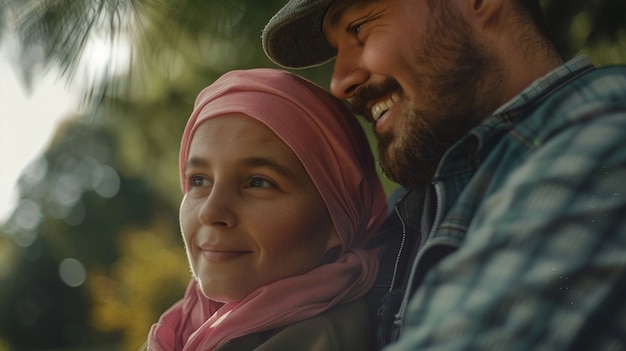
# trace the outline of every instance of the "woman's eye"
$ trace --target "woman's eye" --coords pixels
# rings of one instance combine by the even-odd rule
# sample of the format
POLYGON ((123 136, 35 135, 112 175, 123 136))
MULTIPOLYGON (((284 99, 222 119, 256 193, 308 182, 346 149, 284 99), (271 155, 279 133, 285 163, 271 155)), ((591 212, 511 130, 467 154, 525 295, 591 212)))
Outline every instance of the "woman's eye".
POLYGON ((205 177, 197 175, 196 176, 192 176, 190 179, 191 186, 196 187, 201 187, 209 185, 208 179, 205 177))
POLYGON ((249 183, 249 187, 258 188, 264 188, 275 187, 273 183, 266 179, 262 177, 261 177, 256 176, 251 178, 249 183))

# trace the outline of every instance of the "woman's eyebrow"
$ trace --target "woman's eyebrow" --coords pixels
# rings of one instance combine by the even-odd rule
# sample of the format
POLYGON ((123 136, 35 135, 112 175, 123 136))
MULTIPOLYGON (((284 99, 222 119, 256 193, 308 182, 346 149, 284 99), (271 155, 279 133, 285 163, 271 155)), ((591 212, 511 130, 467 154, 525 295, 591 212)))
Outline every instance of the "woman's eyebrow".
POLYGON ((192 167, 207 167, 209 166, 209 162, 205 159, 197 157, 191 157, 186 163, 184 169, 186 170, 192 167))
POLYGON ((295 177, 295 175, 290 169, 271 159, 262 157, 251 157, 243 160, 243 164, 249 167, 266 167, 271 169, 287 177, 295 177))
MULTIPOLYGON (((271 169, 287 177, 295 177, 295 175, 290 169, 271 159, 263 157, 250 157, 242 160, 242 164, 246 167, 266 167, 271 169)), ((191 157, 186 163, 184 169, 187 170, 192 167, 205 168, 210 166, 209 161, 203 158, 197 157, 191 157)))

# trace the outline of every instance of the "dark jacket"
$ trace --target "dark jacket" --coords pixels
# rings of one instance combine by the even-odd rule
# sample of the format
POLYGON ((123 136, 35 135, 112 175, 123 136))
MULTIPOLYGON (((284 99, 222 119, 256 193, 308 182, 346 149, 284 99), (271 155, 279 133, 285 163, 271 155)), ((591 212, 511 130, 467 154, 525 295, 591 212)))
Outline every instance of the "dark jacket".
POLYGON ((279 330, 253 334, 231 340, 219 346, 215 351, 245 351, 249 350, 262 351, 360 351, 369 349, 367 335, 369 326, 366 303, 362 299, 347 305, 339 305, 320 315, 288 326, 279 330))

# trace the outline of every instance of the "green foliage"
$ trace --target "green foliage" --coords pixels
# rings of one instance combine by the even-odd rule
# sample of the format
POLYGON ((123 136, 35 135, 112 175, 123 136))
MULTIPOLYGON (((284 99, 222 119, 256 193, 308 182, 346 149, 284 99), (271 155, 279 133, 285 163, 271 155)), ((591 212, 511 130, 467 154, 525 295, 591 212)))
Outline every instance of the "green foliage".
MULTIPOLYGON (((85 97, 95 104, 88 116, 74 116, 58 129, 57 135, 42 158, 33 162, 20 181, 20 204, 0 233, 0 349, 40 349, 77 347, 134 350, 145 340, 148 329, 165 309, 181 297, 190 275, 179 233, 177 209, 181 198, 177 163, 180 138, 198 92, 228 70, 274 66, 261 51, 260 30, 285 1, 203 0, 172 1, 158 0, 100 0, 86 1, 64 0, 0 0, 0 35, 13 31, 17 39, 22 72, 25 82, 37 81, 38 75, 52 67, 59 67, 65 80, 84 79, 82 58, 94 38, 117 45, 130 40, 131 69, 126 75, 107 72, 100 78, 87 76, 85 97), (87 271, 81 282, 80 270, 61 273, 63 262, 78 263, 87 271)), ((568 58, 579 52, 592 52, 595 63, 605 65, 626 62, 626 4, 623 0, 571 1, 544 0, 542 4, 564 57, 568 58)), ((296 72, 328 87, 331 65, 296 72)), ((386 181, 386 190, 393 189, 394 184, 386 181)))
MULTIPOLYGON (((131 328, 104 330, 98 324, 85 322, 100 320, 91 317, 101 301, 90 287, 92 282, 110 271, 112 277, 123 290, 135 291, 135 284, 146 284, 146 288, 155 290, 167 281, 173 295, 184 287, 180 280, 187 280, 185 255, 179 242, 176 213, 177 205, 165 200, 140 179, 128 177, 118 169, 118 152, 122 149, 114 136, 114 129, 104 124, 85 123, 79 120, 70 120, 62 126, 43 157, 35 162, 24 174, 20 182, 21 196, 18 207, 3 229, 1 250, 11 250, 12 254, 4 258, 12 269, 0 276, 0 329, 9 343, 20 349, 33 349, 93 345, 100 342, 115 343, 130 339, 131 328), (126 257, 129 248, 147 255, 165 252, 149 249, 156 244, 165 242, 176 255, 177 261, 167 260, 167 266, 179 272, 181 278, 176 281, 164 274, 161 281, 124 279, 117 272, 127 266, 142 267, 126 257), (122 245, 129 242, 138 243, 133 234, 140 239, 146 251, 139 250, 136 245, 122 245), (135 228, 146 228, 159 238, 148 237, 135 228), (155 243, 143 243, 151 239, 155 243)), ((135 320, 148 327, 154 320, 141 304, 134 303, 126 310, 135 320)), ((152 312, 163 311, 176 297, 167 295, 167 301, 149 306, 152 312)), ((149 301, 152 295, 131 295, 149 301)), ((168 255, 161 254, 154 257, 157 262, 168 255)), ((168 271, 161 268, 154 272, 160 274, 168 271)))
POLYGON ((182 243, 168 231, 172 223, 160 223, 164 220, 172 220, 171 216, 165 214, 156 218, 147 229, 129 228, 119 234, 118 244, 120 255, 113 265, 94 268, 88 284, 93 300, 91 323, 97 330, 107 333, 120 333, 123 338, 122 350, 137 350, 145 341, 150 326, 158 320, 159 315, 163 312, 175 301, 182 297, 186 285, 191 277, 182 243))
POLYGON ((603 65, 626 63, 626 2, 619 0, 602 0, 598 1, 578 0, 571 0, 566 2, 561 0, 542 0, 544 11, 555 37, 558 48, 564 57, 568 58, 579 52, 593 53, 594 63, 603 65))

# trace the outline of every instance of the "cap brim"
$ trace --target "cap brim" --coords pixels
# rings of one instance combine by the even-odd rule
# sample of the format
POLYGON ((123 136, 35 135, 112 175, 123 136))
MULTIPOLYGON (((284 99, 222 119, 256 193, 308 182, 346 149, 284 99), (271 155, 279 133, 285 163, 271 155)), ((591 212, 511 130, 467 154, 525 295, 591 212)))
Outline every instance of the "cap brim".
POLYGON ((280 66, 288 68, 303 68, 320 65, 336 57, 336 50, 327 43, 324 37, 322 27, 323 17, 333 0, 291 0, 271 18, 263 30, 262 35, 262 41, 263 49, 270 60, 280 66))

